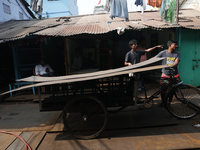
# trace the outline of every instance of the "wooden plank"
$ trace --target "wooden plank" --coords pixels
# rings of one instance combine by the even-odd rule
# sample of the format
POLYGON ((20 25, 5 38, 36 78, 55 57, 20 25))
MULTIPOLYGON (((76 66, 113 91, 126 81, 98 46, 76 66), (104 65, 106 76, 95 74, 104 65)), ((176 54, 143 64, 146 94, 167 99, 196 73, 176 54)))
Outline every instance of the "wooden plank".
POLYGON ((115 73, 128 70, 137 68, 145 66, 159 61, 165 58, 159 58, 153 57, 155 58, 152 58, 146 61, 129 66, 122 67, 120 68, 107 70, 103 71, 99 71, 90 73, 80 74, 75 75, 71 75, 56 77, 47 77, 33 76, 17 80, 17 81, 36 82, 46 82, 50 81, 65 80, 69 79, 84 78, 93 76, 97 76, 106 74, 115 73))
MULTIPOLYGON (((28 141, 28 143, 32 149, 33 150, 35 150, 39 145, 44 136, 45 136, 46 132, 47 131, 36 131, 38 132, 34 132, 34 133, 28 141)), ((21 148, 24 150, 23 148, 25 147, 21 148)))
MULTIPOLYGON (((18 137, 6 150, 18 150, 22 149, 25 145, 18 137)), ((21 137, 26 141, 30 140, 29 139, 33 134, 33 132, 22 132, 24 133, 20 134, 20 138, 21 137)))
MULTIPOLYGON (((1 133, 0 134, 0 150, 5 150, 8 146, 9 148, 9 145, 17 138, 14 136, 9 134, 1 133)), ((14 134, 19 135, 22 133, 20 132, 11 132, 14 134)))
POLYGON ((124 71, 113 73, 100 75, 88 77, 82 78, 69 79, 63 80, 54 81, 46 82, 39 83, 26 86, 21 87, 13 90, 2 93, 0 95, 2 95, 6 94, 10 92, 14 92, 16 91, 25 89, 34 87, 35 86, 39 87, 40 86, 50 85, 57 84, 73 82, 85 81, 90 80, 98 79, 108 77, 116 76, 130 73, 134 73, 148 71, 152 70, 161 69, 167 67, 166 65, 157 65, 159 66, 154 66, 143 68, 135 69, 124 71))

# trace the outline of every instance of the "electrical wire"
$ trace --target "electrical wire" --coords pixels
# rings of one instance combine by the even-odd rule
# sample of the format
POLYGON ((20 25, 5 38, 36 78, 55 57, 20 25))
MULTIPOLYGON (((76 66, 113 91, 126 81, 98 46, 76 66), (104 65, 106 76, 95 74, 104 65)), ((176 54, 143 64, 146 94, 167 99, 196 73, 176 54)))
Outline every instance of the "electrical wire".
POLYGON ((32 150, 28 143, 21 137, 20 136, 13 133, 0 130, 0 133, 3 133, 13 135, 18 138, 25 144, 26 148, 26 150, 32 150))

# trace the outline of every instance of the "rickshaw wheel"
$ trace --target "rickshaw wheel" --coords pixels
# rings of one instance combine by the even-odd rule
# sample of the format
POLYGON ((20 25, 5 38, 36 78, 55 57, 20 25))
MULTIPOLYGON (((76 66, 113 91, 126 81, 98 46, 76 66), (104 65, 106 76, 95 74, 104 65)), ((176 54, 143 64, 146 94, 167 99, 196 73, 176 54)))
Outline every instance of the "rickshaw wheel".
POLYGON ((165 106, 168 111, 174 116, 181 119, 186 119, 191 118, 199 114, 200 110, 200 91, 195 87, 191 85, 188 85, 182 84, 178 86, 171 89, 167 94, 165 98, 165 106))
POLYGON ((108 114, 107 110, 103 103, 98 99, 94 97, 90 96, 80 96, 76 98, 69 101, 65 107, 63 113, 63 121, 66 128, 68 132, 70 132, 74 137, 82 139, 91 139, 96 137, 100 135, 104 130, 107 124, 108 114))

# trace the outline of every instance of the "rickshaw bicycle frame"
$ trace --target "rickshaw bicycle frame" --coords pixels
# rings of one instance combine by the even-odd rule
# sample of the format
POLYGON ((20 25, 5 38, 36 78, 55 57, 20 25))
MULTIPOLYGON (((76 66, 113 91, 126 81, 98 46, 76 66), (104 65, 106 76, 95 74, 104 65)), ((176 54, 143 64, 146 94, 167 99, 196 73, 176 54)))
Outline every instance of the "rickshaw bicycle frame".
POLYGON ((149 108, 153 106, 153 99, 159 97, 157 96, 163 92, 167 92, 163 100, 164 104, 163 106, 169 113, 178 118, 182 119, 186 119, 191 118, 195 116, 199 113, 200 109, 200 91, 195 87, 191 85, 183 84, 183 81, 178 81, 176 77, 175 79, 173 72, 174 72, 174 69, 173 68, 169 68, 171 71, 170 77, 163 77, 159 78, 162 80, 166 80, 168 82, 163 86, 161 86, 161 88, 150 96, 148 98, 147 96, 145 88, 144 89, 145 94, 145 98, 138 99, 141 101, 142 100, 143 101, 143 105, 147 108, 149 108))

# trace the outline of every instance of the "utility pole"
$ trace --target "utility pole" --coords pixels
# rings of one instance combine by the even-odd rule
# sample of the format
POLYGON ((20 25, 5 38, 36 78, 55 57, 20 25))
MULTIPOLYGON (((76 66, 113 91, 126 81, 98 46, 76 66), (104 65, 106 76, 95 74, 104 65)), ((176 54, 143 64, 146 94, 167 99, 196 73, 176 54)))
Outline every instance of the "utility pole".
POLYGON ((178 24, 179 20, 179 16, 178 18, 179 14, 179 0, 176 0, 176 24, 178 24))

